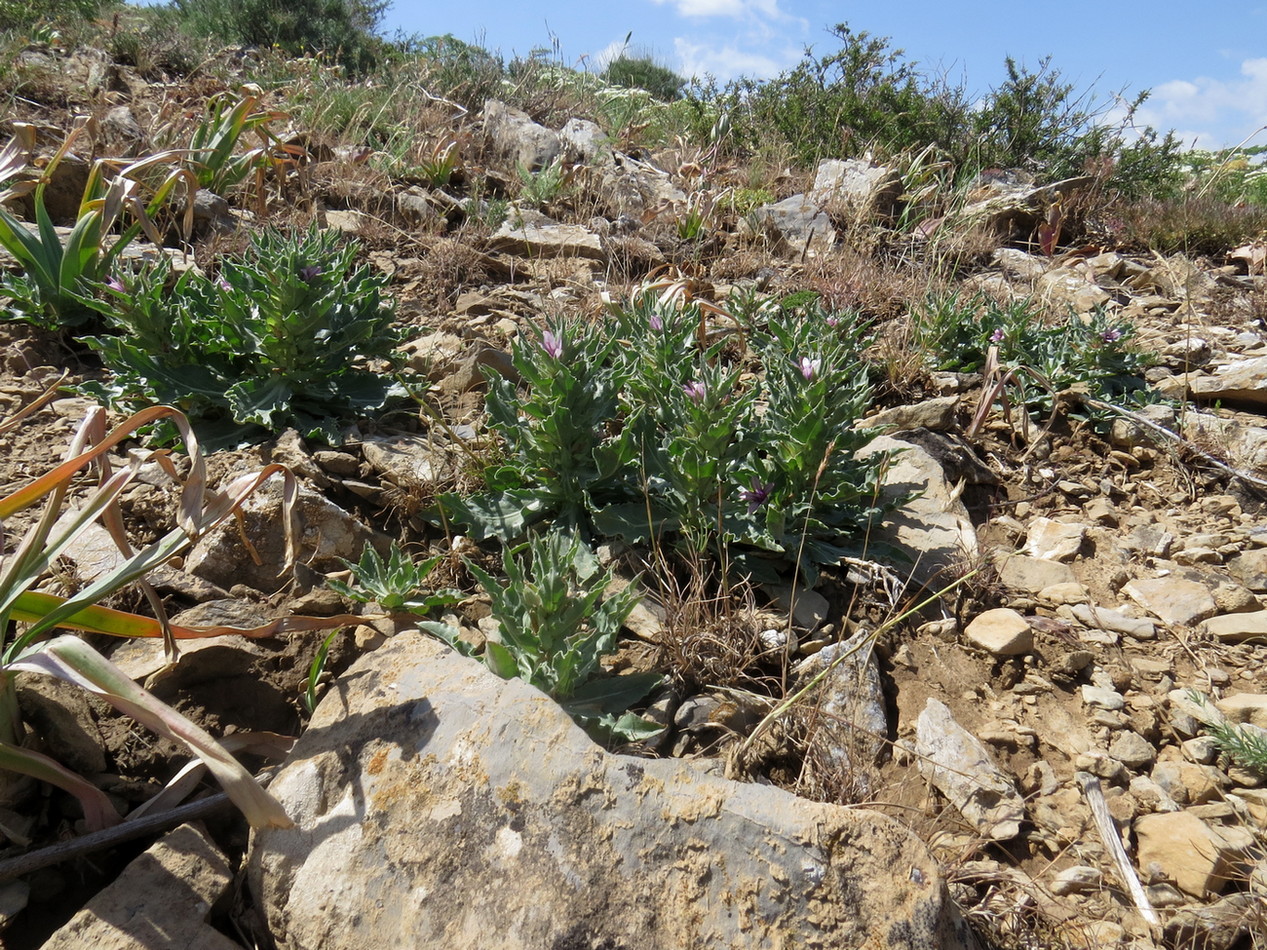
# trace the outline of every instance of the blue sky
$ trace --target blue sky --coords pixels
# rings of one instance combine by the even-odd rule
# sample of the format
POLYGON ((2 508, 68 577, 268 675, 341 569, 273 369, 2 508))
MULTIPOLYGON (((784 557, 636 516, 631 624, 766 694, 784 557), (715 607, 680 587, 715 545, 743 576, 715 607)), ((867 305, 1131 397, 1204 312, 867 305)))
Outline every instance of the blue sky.
POLYGON ((1267 145, 1267 112, 1267 4, 1254 2, 1074 0, 1055 3, 924 0, 822 2, 818 0, 630 0, 569 3, 558 0, 467 0, 445 4, 415 0, 396 0, 382 24, 386 33, 446 34, 496 50, 508 58, 557 42, 566 63, 598 69, 632 30, 631 50, 650 55, 684 75, 767 77, 798 62, 807 44, 824 53, 838 48, 827 28, 845 21, 855 30, 887 37, 923 67, 980 93, 1003 80, 1005 55, 1034 68, 1045 55, 1079 89, 1094 86, 1098 102, 1111 105, 1115 91, 1152 89, 1152 96, 1137 116, 1143 123, 1178 131, 1188 146, 1213 147, 1236 145, 1252 134, 1250 145, 1267 145))

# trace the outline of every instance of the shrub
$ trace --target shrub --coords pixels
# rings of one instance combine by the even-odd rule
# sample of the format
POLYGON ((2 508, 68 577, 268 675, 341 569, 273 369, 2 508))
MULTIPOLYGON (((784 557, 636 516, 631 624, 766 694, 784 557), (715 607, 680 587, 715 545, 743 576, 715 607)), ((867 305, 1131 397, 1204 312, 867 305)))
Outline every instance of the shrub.
POLYGON ((1252 204, 1230 206, 1218 198, 1191 196, 1186 198, 1161 200, 1149 199, 1117 203, 1109 211, 1113 236, 1124 243, 1165 253, 1180 252, 1191 255, 1204 254, 1221 254, 1244 243, 1267 236, 1267 206, 1252 204))
POLYGON ((1135 327, 1111 320, 1102 310, 1085 319, 1072 313, 1062 320, 1045 324, 1039 308, 1030 300, 1019 299, 1002 305, 978 295, 965 299, 953 296, 931 298, 912 311, 916 345, 925 351, 927 363, 935 369, 974 373, 988 366, 992 350, 999 369, 1016 377, 1027 376, 1038 383, 1027 388, 1021 400, 1032 410, 1051 411, 1053 394, 1077 388, 1098 399, 1117 402, 1145 395, 1143 372, 1151 358, 1130 346, 1135 327))
POLYGON ((447 34, 405 41, 402 47, 404 52, 415 57, 422 70, 421 80, 427 88, 470 109, 480 109, 486 99, 500 95, 506 75, 505 66, 501 59, 490 52, 447 34))
POLYGON ((622 54, 608 65, 601 75, 602 80, 613 85, 642 89, 663 102, 671 102, 679 98, 686 83, 685 79, 666 67, 659 65, 651 57, 630 57, 622 54))
POLYGON ((765 82, 742 78, 708 94, 734 119, 731 144, 751 153, 766 148, 771 140, 782 144, 803 164, 811 167, 823 159, 878 153, 918 152, 932 145, 951 162, 960 181, 970 179, 985 167, 1026 167, 1052 180, 1093 171, 1105 175, 1111 189, 1132 195, 1163 192, 1176 182, 1180 143, 1172 134, 1160 138, 1149 128, 1138 134, 1130 120, 1147 94, 1136 97, 1120 127, 1105 126, 1101 121, 1105 110, 1089 101, 1090 92, 1078 94, 1045 59, 1034 72, 1005 59, 1006 79, 976 104, 965 88, 925 74, 888 41, 840 24, 831 31, 841 49, 821 56, 808 48, 800 64, 765 82))
POLYGON ((602 569, 589 546, 567 531, 554 530, 531 537, 528 543, 510 552, 504 563, 507 581, 504 586, 472 562, 467 566, 492 599, 492 616, 499 622, 499 634, 485 645, 485 663, 502 678, 520 677, 557 700, 578 722, 602 738, 641 739, 658 733, 662 728, 626 710, 658 684, 659 675, 648 673, 603 677, 599 660, 614 651, 621 626, 637 601, 632 585, 619 593, 605 595, 614 575, 602 569))
POLYGON ((299 237, 269 230, 255 236, 245 257, 225 260, 216 280, 188 271, 169 288, 170 269, 165 264, 109 286, 103 310, 116 335, 94 337, 88 341, 114 375, 108 383, 84 386, 86 390, 124 408, 157 401, 180 405, 195 419, 204 441, 214 445, 245 444, 293 425, 307 436, 336 442, 341 418, 383 407, 393 381, 365 361, 390 359, 400 331, 393 327, 393 310, 381 295, 386 279, 372 275, 367 267, 352 268, 357 246, 340 243, 339 234, 312 230, 299 237))
POLYGON ((830 33, 843 44, 840 50, 820 57, 808 48, 799 65, 764 83, 744 78, 729 84, 719 95, 735 117, 735 134, 739 142, 750 149, 772 133, 788 144, 802 163, 811 167, 824 158, 855 156, 877 144, 895 151, 932 142, 952 142, 964 139, 969 120, 969 104, 962 90, 927 79, 886 39, 851 30, 846 24, 837 24, 830 33))
POLYGON ((28 29, 39 24, 78 19, 90 19, 96 15, 100 6, 100 0, 0 0, 0 30, 19 30, 28 29))
POLYGON ((172 7, 128 7, 122 10, 108 38, 107 47, 113 60, 119 64, 131 66, 147 77, 153 76, 163 70, 186 75, 207 59, 211 51, 207 37, 195 37, 181 29, 181 19, 172 7))
POLYGON ((382 43, 373 34, 389 4, 388 0, 174 0, 174 6, 186 29, 195 35, 212 36, 227 42, 263 47, 277 47, 293 55, 327 53, 354 71, 363 72, 373 67, 381 51, 382 43))

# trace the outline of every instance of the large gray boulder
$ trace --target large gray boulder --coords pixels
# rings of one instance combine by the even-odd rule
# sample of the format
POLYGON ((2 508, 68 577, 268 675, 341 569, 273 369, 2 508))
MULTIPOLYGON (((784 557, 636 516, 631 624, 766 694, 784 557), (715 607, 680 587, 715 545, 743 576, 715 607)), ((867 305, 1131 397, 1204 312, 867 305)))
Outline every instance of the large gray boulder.
POLYGON ((878 813, 805 801, 774 787, 733 782, 683 761, 645 759, 607 753, 591 742, 549 698, 521 681, 502 681, 479 664, 419 635, 403 633, 360 661, 333 687, 270 789, 284 804, 297 827, 256 833, 249 857, 249 882, 281 950, 334 947, 373 950, 394 946, 515 948, 778 947, 954 948, 971 946, 971 938, 948 906, 943 879, 924 846, 898 823, 878 813))
POLYGON ((557 133, 533 121, 527 113, 496 100, 485 101, 482 117, 485 135, 491 148, 498 154, 512 160, 526 171, 537 171, 551 164, 562 153, 562 144, 557 133))

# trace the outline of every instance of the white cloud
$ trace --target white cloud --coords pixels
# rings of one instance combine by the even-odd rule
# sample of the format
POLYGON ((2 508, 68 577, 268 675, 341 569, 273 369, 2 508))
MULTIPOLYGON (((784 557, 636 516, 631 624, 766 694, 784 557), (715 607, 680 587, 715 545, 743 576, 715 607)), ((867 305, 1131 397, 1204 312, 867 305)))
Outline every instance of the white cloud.
POLYGON ((800 51, 791 51, 782 61, 763 54, 741 49, 732 42, 717 46, 706 43, 696 43, 677 36, 674 40, 675 51, 681 66, 678 71, 685 76, 702 78, 707 74, 724 81, 742 76, 753 78, 770 78, 797 60, 800 51))
POLYGON ((658 5, 662 5, 667 2, 672 2, 680 16, 691 17, 741 17, 746 11, 747 4, 744 0, 653 0, 658 5))
POLYGON ((1240 66, 1240 77, 1228 80, 1201 77, 1191 80, 1177 79, 1158 84, 1136 115, 1136 124, 1151 126, 1159 130, 1175 129, 1186 146, 1195 143, 1202 148, 1234 147, 1247 137, 1253 136, 1248 144, 1267 144, 1267 132, 1254 133, 1267 124, 1267 58, 1245 59, 1240 66))
POLYGON ((773 21, 789 21, 804 23, 802 19, 788 14, 779 8, 779 0, 651 0, 658 5, 672 4, 679 16, 693 18, 706 18, 723 17, 735 19, 749 19, 773 21))
POLYGON ((604 69, 628 49, 628 43, 626 39, 620 39, 610 43, 589 58, 593 68, 600 70, 604 69))

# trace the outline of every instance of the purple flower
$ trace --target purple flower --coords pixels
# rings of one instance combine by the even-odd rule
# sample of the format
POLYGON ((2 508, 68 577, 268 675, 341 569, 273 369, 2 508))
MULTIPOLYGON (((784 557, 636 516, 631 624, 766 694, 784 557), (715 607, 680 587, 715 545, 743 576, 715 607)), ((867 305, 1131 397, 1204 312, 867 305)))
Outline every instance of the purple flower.
POLYGON ((821 368, 821 359, 806 357, 802 357, 799 362, 799 368, 802 375, 806 381, 812 381, 821 368))
POLYGON ((740 500, 748 502, 749 506, 748 514, 752 515, 767 501, 774 488, 774 483, 762 483, 759 477, 753 476, 749 488, 740 492, 740 500))
POLYGON ((661 318, 658 314, 652 314, 648 323, 649 327, 654 331, 661 331, 663 328, 663 322, 661 318))
POLYGON ((1120 340, 1123 334, 1120 329, 1114 328, 1103 332, 1100 337, 1104 343, 1112 343, 1120 340))
POLYGON ((105 286, 109 289, 118 293, 126 293, 126 288, 122 282, 115 277, 110 277, 106 282, 105 286))
POLYGON ((309 265, 299 269, 299 278, 306 283, 312 283, 318 277, 322 275, 324 271, 322 267, 318 265, 309 265))
POLYGON ((990 336, 990 342, 998 344, 1003 341, 1005 337, 1004 329, 1000 327, 1001 328, 996 328, 990 336))
POLYGON ((703 401, 707 393, 705 384, 701 381, 696 380, 684 385, 683 390, 688 397, 694 402, 699 403, 703 401))
POLYGON ((560 359, 563 352, 563 341, 561 336, 552 331, 546 331, 543 335, 541 343, 542 348, 552 359, 560 359))
POLYGON ((830 327, 835 328, 839 323, 839 319, 834 316, 828 316, 825 320, 826 324, 830 327))
POLYGON ((217 285, 223 290, 228 291, 233 289, 232 286, 223 275, 217 276, 217 285))

